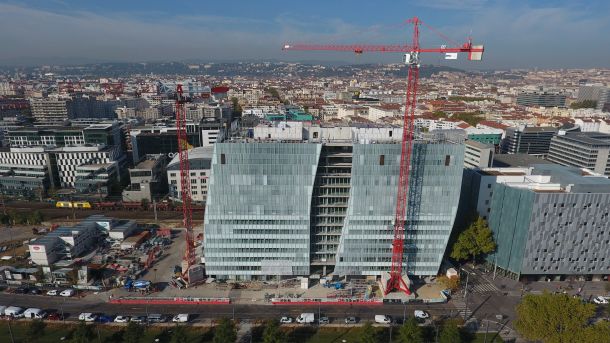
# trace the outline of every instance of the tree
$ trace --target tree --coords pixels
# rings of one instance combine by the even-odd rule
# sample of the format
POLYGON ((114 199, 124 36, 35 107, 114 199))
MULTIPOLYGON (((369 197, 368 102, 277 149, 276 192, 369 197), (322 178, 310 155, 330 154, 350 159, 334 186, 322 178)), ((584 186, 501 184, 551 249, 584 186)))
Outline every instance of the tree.
POLYGON ((42 320, 36 319, 29 323, 27 329, 27 341, 29 342, 33 341, 44 334, 45 324, 42 320))
POLYGON ((450 320, 444 323, 440 332, 439 339, 439 343, 461 343, 462 341, 460 329, 455 321, 450 320))
POLYGON ((93 338, 93 334, 91 326, 86 324, 86 323, 81 321, 74 331, 73 330, 71 342, 74 343, 89 343, 89 341, 93 338))
POLYGON ((411 317, 399 328, 399 341, 402 343, 423 343, 424 341, 422 328, 419 326, 415 317, 411 317))
POLYGON ((436 281, 442 285, 446 289, 450 289, 448 290, 454 291, 458 289, 460 285, 460 281, 459 277, 455 276, 450 278, 445 275, 439 275, 436 279, 436 281))
POLYGON ((226 318, 222 318, 219 322, 215 329, 214 334, 213 343, 234 343, 237 338, 237 334, 235 324, 230 320, 226 318))
POLYGON ((265 322, 265 327, 263 333, 263 343, 280 343, 285 342, 286 337, 285 333, 281 330, 278 322, 274 320, 269 320, 265 322))
POLYGON ((464 260, 471 258, 474 263, 476 258, 476 257, 482 254, 488 254, 496 250, 496 244, 493 239, 493 235, 485 220, 479 217, 467 229, 460 233, 457 240, 454 244, 451 254, 451 257, 457 260, 464 260))
POLYGON ((123 335, 123 342, 126 343, 136 343, 140 342, 140 340, 144 332, 144 328, 140 325, 134 322, 129 322, 127 326, 123 335))
POLYGON ((591 333, 587 327, 588 322, 595 314, 595 304, 583 304, 579 299, 573 298, 566 294, 553 294, 546 292, 540 295, 528 294, 524 296, 521 302, 517 307, 517 318, 514 323, 515 328, 525 339, 541 341, 548 343, 579 342, 585 334, 591 333))
POLYGON ((232 97, 231 99, 233 106, 233 113, 241 116, 242 112, 242 110, 241 106, 237 97, 232 97))
POLYGON ((366 322, 364 326, 362 327, 361 332, 360 342, 363 343, 374 343, 378 342, 377 335, 376 331, 375 330, 370 322, 366 322))
POLYGON ((171 339, 171 343, 187 343, 188 341, 188 337, 186 333, 186 330, 184 326, 176 326, 173 331, 173 333, 171 339))
POLYGON ((584 101, 574 102, 570 105, 571 110, 572 109, 591 108, 596 108, 597 106, 597 101, 591 100, 582 100, 584 101))

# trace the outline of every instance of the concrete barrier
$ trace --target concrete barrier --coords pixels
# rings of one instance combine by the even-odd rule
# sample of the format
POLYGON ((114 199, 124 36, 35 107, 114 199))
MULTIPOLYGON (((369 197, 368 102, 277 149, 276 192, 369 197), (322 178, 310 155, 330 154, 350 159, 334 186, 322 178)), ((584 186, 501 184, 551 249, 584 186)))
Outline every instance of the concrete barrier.
POLYGON ((230 304, 230 298, 205 298, 183 297, 121 297, 119 298, 114 298, 109 300, 109 303, 114 304, 151 304, 174 305, 191 305, 214 304, 230 304))
POLYGON ((272 298, 270 302, 274 305, 382 305, 383 303, 381 299, 368 299, 350 298, 272 298))

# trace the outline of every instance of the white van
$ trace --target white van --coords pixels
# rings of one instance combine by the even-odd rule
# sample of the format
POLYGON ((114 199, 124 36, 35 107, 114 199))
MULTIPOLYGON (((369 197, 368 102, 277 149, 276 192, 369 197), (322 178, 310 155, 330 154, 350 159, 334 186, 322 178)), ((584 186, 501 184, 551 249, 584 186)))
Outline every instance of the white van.
POLYGON ((33 319, 43 319, 47 316, 46 312, 38 308, 28 308, 23 312, 23 316, 26 318, 33 319))
POLYGON ((378 323, 383 324, 387 324, 391 323, 391 319, 389 316, 383 315, 375 315, 375 322, 378 323))
POLYGON ((15 318, 19 318, 23 317, 23 312, 24 310, 22 308, 14 306, 10 306, 6 308, 4 312, 5 315, 8 316, 15 318))
POLYGON ((178 323, 185 323, 189 321, 189 314, 177 314, 177 315, 173 317, 172 321, 178 323))
POLYGON ((301 313, 296 319, 297 322, 303 324, 309 324, 314 323, 315 319, 314 313, 301 313))
POLYGON ((75 295, 76 291, 73 289, 70 288, 66 289, 61 292, 60 291, 60 296, 67 297, 71 297, 75 295))

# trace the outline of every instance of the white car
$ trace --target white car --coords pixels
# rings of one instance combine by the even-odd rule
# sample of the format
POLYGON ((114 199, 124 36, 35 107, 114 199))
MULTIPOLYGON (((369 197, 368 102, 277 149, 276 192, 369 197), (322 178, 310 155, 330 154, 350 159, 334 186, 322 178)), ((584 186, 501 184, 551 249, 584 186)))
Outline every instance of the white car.
POLYGON ((70 288, 71 289, 66 289, 60 292, 60 296, 66 297, 70 297, 75 295, 75 290, 70 288))
POLYGON ((425 319, 429 318, 429 314, 426 312, 422 310, 415 310, 414 313, 415 318, 421 319, 425 319))
POLYGON ((281 317, 280 322, 280 323, 285 324, 289 324, 293 322, 293 319, 290 317, 281 317))
POLYGON ((92 313, 81 313, 78 318, 79 318, 80 321, 90 322, 94 322, 97 318, 97 315, 92 313))
POLYGON ((122 316, 118 315, 114 320, 115 323, 125 323, 129 322, 130 317, 128 316, 122 316))
POLYGON ((46 292, 46 295, 51 296, 57 296, 59 294, 58 290, 54 289, 52 290, 50 290, 46 292))
POLYGON ((173 317, 172 321, 178 323, 185 323, 189 321, 189 314, 177 314, 177 315, 173 317))
POLYGON ((605 297, 599 296, 595 298, 594 297, 593 302, 596 304, 608 304, 609 302, 605 297))

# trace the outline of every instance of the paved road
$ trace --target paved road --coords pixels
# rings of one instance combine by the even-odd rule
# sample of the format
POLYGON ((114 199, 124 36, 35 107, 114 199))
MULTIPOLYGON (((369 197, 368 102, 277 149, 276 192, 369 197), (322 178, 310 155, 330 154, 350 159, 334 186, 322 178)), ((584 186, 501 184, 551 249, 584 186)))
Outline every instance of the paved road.
POLYGON ((398 318, 412 316, 415 309, 422 309, 428 311, 432 316, 453 315, 457 313, 452 304, 411 305, 391 304, 372 306, 352 306, 346 305, 324 306, 293 306, 283 305, 279 306, 267 305, 246 305, 240 304, 218 305, 134 305, 102 303, 85 299, 55 297, 40 295, 26 295, 1 293, 0 298, 0 305, 39 308, 65 313, 68 319, 73 319, 83 312, 102 313, 116 315, 144 315, 148 313, 157 313, 168 314, 185 313, 196 314, 196 320, 201 321, 224 317, 234 318, 240 320, 247 320, 277 318, 288 315, 294 317, 303 312, 309 312, 320 313, 327 316, 336 322, 341 322, 346 316, 355 316, 362 320, 373 320, 375 314, 385 314, 398 318))

